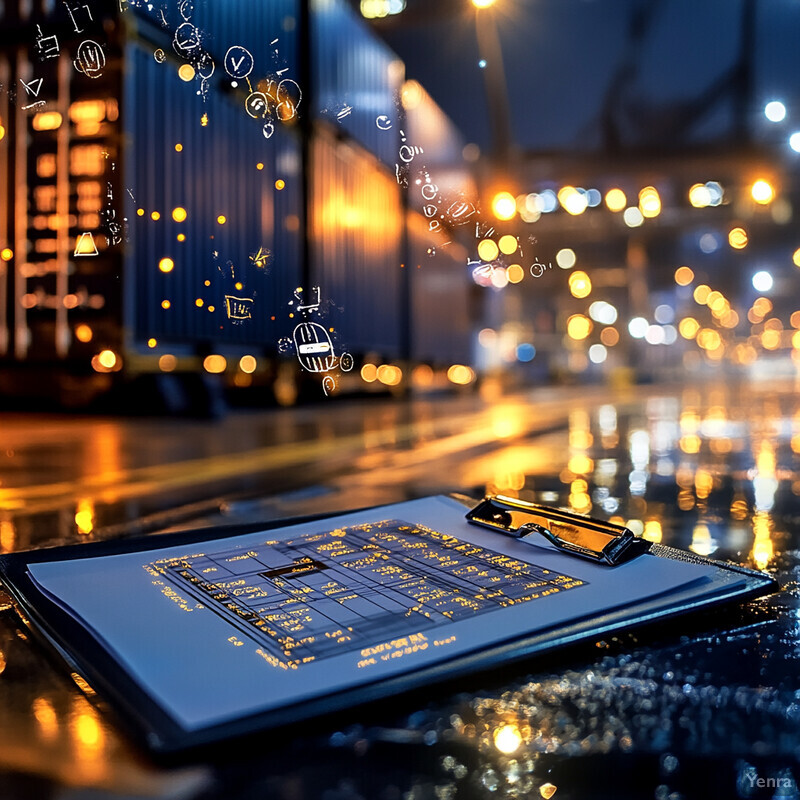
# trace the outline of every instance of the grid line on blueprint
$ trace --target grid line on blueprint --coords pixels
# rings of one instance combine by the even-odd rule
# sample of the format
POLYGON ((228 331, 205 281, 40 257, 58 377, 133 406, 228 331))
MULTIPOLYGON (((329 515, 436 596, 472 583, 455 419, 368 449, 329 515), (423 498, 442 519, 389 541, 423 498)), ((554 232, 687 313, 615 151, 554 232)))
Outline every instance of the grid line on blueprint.
POLYGON ((452 622, 585 585, 584 581, 530 564, 425 527, 398 520, 387 520, 279 541, 270 541, 246 551, 241 548, 160 561, 150 565, 253 640, 272 663, 291 667, 337 655, 414 631, 428 631, 452 622))

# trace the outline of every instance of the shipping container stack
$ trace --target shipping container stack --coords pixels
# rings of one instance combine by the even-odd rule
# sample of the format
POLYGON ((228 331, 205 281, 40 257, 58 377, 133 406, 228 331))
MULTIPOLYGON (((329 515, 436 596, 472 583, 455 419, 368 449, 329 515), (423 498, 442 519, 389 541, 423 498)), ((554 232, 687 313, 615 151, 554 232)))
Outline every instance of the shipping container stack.
POLYGON ((470 358, 469 280, 465 252, 447 225, 427 218, 417 182, 423 178, 465 198, 474 194, 459 135, 421 86, 404 80, 404 66, 341 0, 277 0, 255 4, 241 0, 155 2, 6 2, 0 11, 0 188, 6 199, 0 212, 0 394, 55 397, 63 404, 78 404, 140 375, 180 377, 219 372, 223 381, 240 386, 274 384, 277 375, 302 375, 291 334, 319 286, 315 317, 329 332, 336 353, 352 353, 357 368, 337 381, 338 390, 357 387, 358 366, 365 360, 444 366, 470 358), (409 165, 404 153, 420 156, 409 165))

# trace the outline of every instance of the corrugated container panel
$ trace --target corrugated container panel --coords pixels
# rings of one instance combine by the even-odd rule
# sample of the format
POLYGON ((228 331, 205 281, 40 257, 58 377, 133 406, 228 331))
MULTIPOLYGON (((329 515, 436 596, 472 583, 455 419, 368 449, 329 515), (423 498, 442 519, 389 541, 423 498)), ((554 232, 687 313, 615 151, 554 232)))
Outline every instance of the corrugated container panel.
POLYGON ((310 214, 313 283, 320 285, 321 295, 343 309, 336 330, 345 349, 355 353, 377 352, 395 358, 399 353, 402 321, 401 274, 401 240, 402 212, 399 187, 394 177, 371 156, 355 146, 337 141, 327 130, 320 130, 314 138, 311 156, 312 194, 313 202, 310 214))
POLYGON ((138 344, 152 337, 166 344, 196 345, 202 349, 215 343, 252 344, 274 350, 278 338, 290 331, 286 306, 298 281, 301 206, 300 147, 294 133, 279 128, 269 141, 262 136, 261 125, 228 97, 211 91, 205 103, 192 86, 178 79, 174 62, 155 63, 150 50, 132 43, 127 46, 123 114, 125 144, 126 215, 131 226, 125 261, 125 324, 138 344), (227 316, 225 295, 252 298, 251 318, 237 322, 227 316), (249 258, 262 248, 271 252, 266 268, 259 268, 249 258), (170 273, 159 271, 159 261, 166 256, 176 264, 170 273), (185 222, 173 221, 172 211, 179 206, 188 212, 185 222), (274 188, 277 177, 286 181, 282 192, 274 188), (209 118, 206 127, 200 123, 204 113, 209 118), (184 243, 176 240, 179 233, 186 234, 184 243), (153 211, 161 215, 157 222, 151 218, 153 211))
POLYGON ((446 239, 429 234, 427 220, 416 212, 409 212, 407 216, 412 269, 411 280, 411 303, 413 311, 411 322, 412 360, 440 365, 450 365, 456 363, 469 364, 471 349, 470 295, 472 282, 466 266, 466 251, 456 241, 442 247, 446 239), (432 255, 429 251, 432 245, 435 249, 432 255))
POLYGON ((406 117, 404 130, 407 136, 408 143, 423 148, 426 165, 430 167, 437 165, 463 165, 462 153, 465 143, 462 134, 426 90, 416 81, 410 80, 404 84, 402 94, 403 105, 406 117))
POLYGON ((298 0, 270 0, 255 2, 251 0, 205 0, 199 2, 155 4, 148 10, 149 3, 141 2, 134 7, 136 15, 163 29, 162 12, 172 32, 186 22, 197 29, 201 45, 214 59, 216 67, 214 79, 218 81, 231 81, 224 69, 223 60, 228 48, 235 45, 245 47, 253 56, 253 71, 249 77, 252 83, 285 67, 290 70, 285 76, 297 79, 297 58, 298 0), (277 44, 271 44, 277 38, 277 44), (184 14, 180 9, 183 4, 184 14))
POLYGON ((310 0, 312 8, 312 40, 314 87, 314 116, 323 116, 339 126, 385 163, 393 167, 397 160, 398 132, 396 104, 404 71, 402 63, 394 53, 371 33, 365 24, 348 5, 340 0, 310 0), (389 130, 380 130, 375 120, 382 115, 387 116, 393 127, 389 130), (340 120, 338 113, 346 113, 340 120))

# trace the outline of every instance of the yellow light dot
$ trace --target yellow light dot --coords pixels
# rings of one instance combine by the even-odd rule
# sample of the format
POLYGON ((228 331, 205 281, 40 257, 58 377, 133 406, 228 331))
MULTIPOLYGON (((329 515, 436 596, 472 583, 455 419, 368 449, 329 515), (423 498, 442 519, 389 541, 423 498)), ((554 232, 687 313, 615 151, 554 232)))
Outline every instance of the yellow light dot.
POLYGON ((748 237, 746 231, 740 227, 736 227, 731 229, 728 235, 729 245, 735 249, 743 249, 748 243, 748 237))
POLYGON ((264 169, 264 165, 262 162, 258 162, 256 165, 257 170, 261 171, 262 170, 264 169))
POLYGON ((210 280, 205 280, 204 283, 205 286, 210 286, 210 280))
POLYGON ((218 215, 217 220, 218 224, 222 225, 226 223, 227 219, 224 215, 218 215))
POLYGON ((697 304, 704 305, 711 291, 710 287, 704 284, 700 284, 700 285, 696 287, 693 293, 693 298, 697 304))
POLYGON ((499 251, 497 244, 490 239, 484 239, 479 243, 477 248, 479 257, 484 261, 489 262, 497 258, 499 251))
POLYGON ((187 217, 187 213, 184 207, 175 207, 172 212, 172 217, 175 222, 181 222, 185 221, 187 217))
POLYGON ((174 148, 176 152, 182 152, 183 148, 183 145, 180 143, 176 143, 174 148))
POLYGON ((0 250, 0 259, 6 262, 10 261, 13 257, 13 250, 7 247, 0 250))
POLYGON ((201 117, 201 126, 205 127, 206 126, 208 125, 208 117, 207 113, 204 113, 201 117))
POLYGON ((187 82, 191 81, 195 75, 195 70, 191 64, 184 63, 179 67, 178 72, 179 77, 184 81, 187 82))
POLYGON ((775 193, 771 184, 767 181, 763 179, 756 180, 751 188, 751 196, 756 203, 763 205, 769 204, 774 199, 775 193))
POLYGON ((100 365, 107 369, 113 369, 117 362, 117 356, 113 351, 105 349, 98 354, 98 361, 100 365))
POLYGON ((213 374, 218 374, 224 372, 227 367, 226 359, 221 355, 217 354, 213 354, 208 356, 204 359, 203 366, 206 371, 213 374))
POLYGON ((235 287, 237 291, 241 291, 243 288, 243 284, 240 282, 236 282, 235 285, 235 287))
POLYGON ((257 362, 255 358, 251 355, 245 355, 241 357, 239 363, 239 367, 241 371, 247 374, 250 374, 254 372, 257 366, 257 362))
POLYGON ((790 319, 790 323, 792 327, 800 329, 800 310, 796 310, 791 314, 790 319))
POLYGON ((177 360, 175 356, 171 354, 164 354, 159 359, 159 369, 164 372, 171 372, 177 367, 177 360))
POLYGON ((207 308, 207 310, 211 313, 213 313, 215 310, 215 306, 211 305, 210 304, 207 308))
POLYGON ((588 274, 582 271, 577 271, 570 274, 569 283, 570 292, 575 297, 581 299, 586 297, 592 292, 592 284, 588 274))
POLYGON ((498 219, 506 221, 512 219, 516 213, 516 199, 512 194, 506 191, 502 191, 494 195, 492 202, 492 210, 494 214, 498 219))
POLYGON ((375 381, 377 378, 377 368, 375 364, 367 363, 362 366, 360 373, 363 380, 370 383, 375 381))
POLYGON ((145 215, 145 210, 141 208, 138 208, 136 214, 141 217, 145 215))
POLYGON ((178 242, 183 242, 187 239, 184 233, 179 233, 176 238, 178 242))
POLYGON ((195 300, 195 304, 198 308, 203 306, 204 304, 204 302, 202 298, 198 298, 195 300))
POLYGON ((498 243, 500 252, 509 255, 513 254, 517 249, 519 243, 516 237, 507 233, 501 237, 498 243))
POLYGON ((800 267, 800 248, 798 248, 798 249, 794 251, 792 259, 794 264, 799 267, 800 267))
POLYGON ((156 348, 157 344, 157 340, 154 338, 149 338, 147 344, 150 349, 156 348))
POLYGON ((168 257, 163 257, 159 262, 158 266, 160 271, 167 273, 171 272, 174 268, 174 261, 168 257))
POLYGON ((567 321, 567 335, 574 340, 582 340, 588 337, 592 330, 593 324, 589 318, 581 314, 576 314, 569 317, 567 321))
POLYGON ((700 328, 700 324, 692 317, 686 317, 681 320, 678 327, 682 337, 689 340, 694 339, 700 328))
POLYGON ((687 266, 681 266, 675 271, 674 278, 677 285, 684 286, 691 284, 695 277, 693 271, 687 266))
POLYGON ((646 218, 653 218, 658 216, 661 211, 661 202, 659 194, 655 187, 649 186, 642 189, 639 194, 639 208, 642 214, 646 218))
POLYGON ((151 219, 154 221, 158 221, 160 218, 160 213, 157 211, 153 211, 151 214, 151 219))
POLYGON ((475 373, 470 367, 463 365, 452 365, 447 372, 447 376, 448 380, 457 385, 467 385, 473 381, 475 377, 475 373))
POLYGON ((711 193, 709 189, 705 184, 697 183, 692 186, 689 191, 689 200, 692 206, 696 208, 701 208, 709 206, 712 201, 711 193))
POLYGON ((506 273, 509 282, 515 284, 520 283, 524 277, 524 270, 519 264, 513 264, 508 267, 506 273))
POLYGON ((550 800, 557 791, 557 786, 548 782, 541 785, 539 789, 540 794, 544 800, 550 800))
POLYGON ((496 748, 501 752, 505 754, 510 754, 516 751, 522 743, 522 737, 516 725, 505 725, 494 731, 494 743, 496 748))
POLYGON ((84 324, 79 324, 75 329, 75 336, 79 341, 83 343, 87 343, 91 341, 93 334, 92 328, 88 325, 84 324))
POLYGON ((161 307, 166 310, 170 308, 172 303, 168 300, 163 300, 161 304, 161 307))
POLYGON ((613 212, 622 211, 627 205, 627 198, 624 192, 618 188, 612 188, 605 194, 605 201, 607 208, 613 212))
POLYGON ((285 181, 281 179, 279 179, 275 181, 275 188, 279 191, 284 189, 285 187, 285 181))

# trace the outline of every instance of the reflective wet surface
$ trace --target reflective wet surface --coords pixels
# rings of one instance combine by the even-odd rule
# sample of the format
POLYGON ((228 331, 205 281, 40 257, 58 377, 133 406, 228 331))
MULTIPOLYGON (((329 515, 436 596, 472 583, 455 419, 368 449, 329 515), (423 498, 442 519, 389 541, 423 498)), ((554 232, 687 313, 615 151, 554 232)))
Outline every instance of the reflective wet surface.
POLYGON ((416 694, 398 703, 367 707, 281 735, 256 737, 184 765, 159 768, 129 745, 106 714, 94 706, 26 634, 9 611, 0 614, 0 797, 360 798, 561 797, 800 797, 800 616, 798 612, 800 489, 800 400, 795 383, 729 381, 688 386, 572 387, 505 396, 488 384, 479 395, 398 400, 342 401, 292 410, 236 413, 219 422, 3 416, 0 458, 0 547, 4 552, 74 541, 338 510, 448 491, 497 491, 623 522, 649 539, 768 570, 778 578, 782 592, 749 604, 632 631, 416 694))

